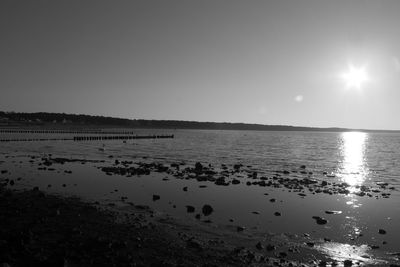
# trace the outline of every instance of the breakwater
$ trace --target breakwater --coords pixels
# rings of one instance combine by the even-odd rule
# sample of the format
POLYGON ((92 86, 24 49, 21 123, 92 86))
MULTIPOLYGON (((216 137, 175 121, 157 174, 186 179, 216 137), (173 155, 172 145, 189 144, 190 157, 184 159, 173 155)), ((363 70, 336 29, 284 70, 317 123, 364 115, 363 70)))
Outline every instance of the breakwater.
POLYGON ((174 135, 91 135, 89 136, 75 136, 67 138, 6 138, 0 139, 0 142, 21 142, 44 141, 97 141, 102 140, 100 141, 109 140, 123 140, 146 139, 161 139, 174 138, 174 135))

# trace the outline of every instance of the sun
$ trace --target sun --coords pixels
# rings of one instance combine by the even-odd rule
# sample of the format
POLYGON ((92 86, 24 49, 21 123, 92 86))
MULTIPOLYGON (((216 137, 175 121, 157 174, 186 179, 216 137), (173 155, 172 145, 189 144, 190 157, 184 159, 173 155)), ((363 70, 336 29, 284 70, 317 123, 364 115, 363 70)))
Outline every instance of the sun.
POLYGON ((365 66, 358 67, 353 65, 354 64, 349 64, 347 69, 346 72, 342 73, 341 77, 345 83, 347 88, 352 89, 361 89, 364 83, 368 82, 369 78, 367 71, 365 66))

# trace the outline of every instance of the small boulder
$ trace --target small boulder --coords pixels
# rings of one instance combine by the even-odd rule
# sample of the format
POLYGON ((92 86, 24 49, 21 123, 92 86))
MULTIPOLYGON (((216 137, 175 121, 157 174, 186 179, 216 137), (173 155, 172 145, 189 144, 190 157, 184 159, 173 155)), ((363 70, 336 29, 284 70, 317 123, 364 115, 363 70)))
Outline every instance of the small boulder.
POLYGON ((192 206, 188 205, 187 204, 186 209, 188 213, 193 213, 195 210, 196 209, 192 206))
POLYGON ((203 206, 202 211, 202 212, 204 216, 208 216, 213 212, 213 208, 209 205, 207 204, 203 206))

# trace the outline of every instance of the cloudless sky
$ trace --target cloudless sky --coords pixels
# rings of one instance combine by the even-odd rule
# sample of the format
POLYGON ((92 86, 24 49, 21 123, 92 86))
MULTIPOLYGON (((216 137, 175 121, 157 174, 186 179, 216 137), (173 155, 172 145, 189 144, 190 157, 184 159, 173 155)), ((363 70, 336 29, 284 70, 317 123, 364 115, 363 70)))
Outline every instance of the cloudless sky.
POLYGON ((127 118, 217 121, 325 127, 338 127, 380 129, 400 129, 400 1, 358 0, 343 1, 307 0, 252 1, 216 0, 103 1, 99 0, 31 1, 1 0, 0 5, 0 110, 32 112, 39 111, 92 114, 127 118), (340 75, 348 69, 349 64, 365 68, 369 79, 359 88, 347 88, 340 75))

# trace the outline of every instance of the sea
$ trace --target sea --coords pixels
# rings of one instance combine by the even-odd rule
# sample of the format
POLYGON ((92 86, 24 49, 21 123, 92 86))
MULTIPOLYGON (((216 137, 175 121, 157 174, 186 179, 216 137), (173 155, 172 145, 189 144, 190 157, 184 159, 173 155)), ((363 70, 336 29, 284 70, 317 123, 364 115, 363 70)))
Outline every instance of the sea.
MULTIPOLYGON (((400 250, 400 133, 261 131, 134 129, 136 135, 173 134, 173 139, 148 139, 97 141, 68 141, 0 142, 0 169, 6 171, 0 175, 2 179, 15 179, 15 188, 31 188, 35 186, 50 193, 81 197, 86 200, 123 205, 127 202, 148 206, 156 212, 177 218, 232 230, 235 235, 239 227, 260 236, 271 235, 284 235, 292 242, 300 244, 313 244, 313 248, 337 260, 351 259, 362 264, 382 266, 398 261, 400 250), (138 175, 130 176, 106 173, 101 168, 118 165, 122 161, 137 163, 154 163, 169 167, 179 165, 181 170, 194 168, 197 162, 215 172, 215 178, 225 175, 228 185, 217 185, 214 180, 200 180, 192 175, 177 176, 170 172, 155 172, 150 175, 138 175), (43 169, 42 160, 51 157, 67 158, 72 161, 43 169), (202 214, 203 205, 210 205, 213 210, 211 214, 202 214), (194 211, 188 212, 187 206, 193 207, 194 211), (233 184, 231 179, 237 179, 238 183, 233 184)), ((47 134, 1 133, 0 139, 36 138, 70 138, 71 134, 47 134)))

